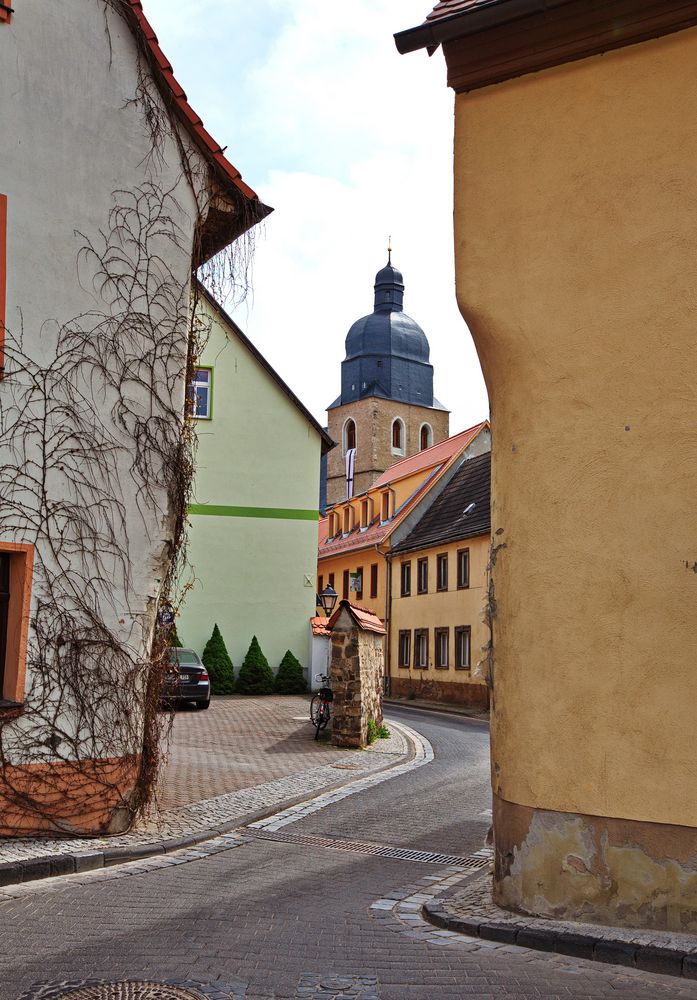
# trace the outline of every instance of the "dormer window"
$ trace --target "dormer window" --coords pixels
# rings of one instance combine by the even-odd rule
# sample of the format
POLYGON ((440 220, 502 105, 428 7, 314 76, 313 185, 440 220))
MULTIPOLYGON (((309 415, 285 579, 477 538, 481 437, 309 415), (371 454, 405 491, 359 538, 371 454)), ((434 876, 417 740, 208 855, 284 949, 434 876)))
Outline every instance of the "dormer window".
POLYGON ((381 519, 383 523, 390 519, 391 511, 390 492, 384 492, 381 496, 381 519))
POLYGON ((369 526, 370 520, 370 502, 367 498, 361 501, 361 510, 360 525, 361 529, 365 529, 369 526))
POLYGON ((352 513, 352 508, 348 505, 343 512, 343 534, 349 534, 352 529, 352 524, 353 520, 352 513))
POLYGON ((328 529, 328 538, 331 539, 335 537, 339 532, 339 519, 337 514, 333 512, 329 514, 328 529))
POLYGON ((400 418, 398 418, 393 421, 392 428, 392 452, 395 453, 402 454, 404 450, 404 425, 400 418))

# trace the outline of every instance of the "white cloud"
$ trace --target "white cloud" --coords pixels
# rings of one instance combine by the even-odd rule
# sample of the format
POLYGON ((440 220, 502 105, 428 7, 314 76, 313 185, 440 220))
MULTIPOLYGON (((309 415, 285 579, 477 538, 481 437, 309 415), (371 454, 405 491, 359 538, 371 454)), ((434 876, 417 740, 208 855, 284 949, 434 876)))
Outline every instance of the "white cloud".
POLYGON ((405 310, 423 326, 431 344, 436 394, 453 412, 450 429, 454 432, 488 414, 486 395, 473 346, 455 303, 452 251, 452 93, 446 89, 442 55, 429 60, 423 52, 403 57, 395 49, 391 33, 419 23, 429 8, 419 0, 354 0, 348 5, 316 0, 265 0, 251 9, 237 0, 197 2, 184 20, 194 24, 189 38, 168 0, 149 0, 146 10, 192 102, 218 140, 231 145, 227 153, 262 199, 275 208, 256 247, 253 300, 234 314, 256 344, 321 421, 326 406, 338 395, 345 334, 353 321, 371 310, 374 272, 385 263, 387 238, 392 233, 395 264, 405 273, 405 310))

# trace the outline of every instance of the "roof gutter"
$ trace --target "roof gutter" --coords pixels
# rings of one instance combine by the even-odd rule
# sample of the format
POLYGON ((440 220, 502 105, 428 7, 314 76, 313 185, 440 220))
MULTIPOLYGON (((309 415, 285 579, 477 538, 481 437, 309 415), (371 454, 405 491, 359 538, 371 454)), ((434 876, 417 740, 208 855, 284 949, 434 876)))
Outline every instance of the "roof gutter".
POLYGON ((425 22, 419 26, 396 33, 394 37, 397 49, 401 55, 427 47, 430 56, 444 42, 483 31, 572 2, 572 0, 502 0, 492 0, 489 4, 469 11, 465 10, 450 16, 425 22))

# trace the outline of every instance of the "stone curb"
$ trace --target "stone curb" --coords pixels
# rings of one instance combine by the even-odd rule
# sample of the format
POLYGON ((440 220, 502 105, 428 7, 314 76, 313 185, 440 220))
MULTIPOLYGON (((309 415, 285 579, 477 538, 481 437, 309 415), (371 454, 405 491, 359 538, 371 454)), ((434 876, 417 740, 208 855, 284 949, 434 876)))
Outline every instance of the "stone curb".
POLYGON ((383 704, 387 707, 394 707, 445 714, 468 719, 474 722, 489 726, 490 719, 488 714, 474 714, 469 710, 459 708, 455 705, 444 705, 440 703, 415 700, 392 698, 383 698, 383 704))
MULTIPOLYGON (((94 870, 165 855, 203 843, 270 816, 307 800, 307 791, 301 794, 278 802, 260 811, 242 816, 217 826, 179 837, 95 851, 52 855, 0 863, 0 888, 66 875, 79 874, 94 870)), ((412 760, 417 752, 412 736, 402 727, 408 746, 407 752, 396 761, 391 761, 369 773, 379 774, 412 760)), ((323 788, 322 793, 334 791, 341 788, 355 780, 355 775, 348 773, 345 778, 323 788)))
POLYGON ((592 935, 537 926, 532 922, 526 925, 505 923, 477 918, 461 918, 453 916, 443 905, 440 899, 422 905, 422 915, 427 922, 446 930, 483 939, 570 956, 632 967, 648 972, 697 980, 697 955, 675 948, 638 944, 606 937, 597 938, 592 935))

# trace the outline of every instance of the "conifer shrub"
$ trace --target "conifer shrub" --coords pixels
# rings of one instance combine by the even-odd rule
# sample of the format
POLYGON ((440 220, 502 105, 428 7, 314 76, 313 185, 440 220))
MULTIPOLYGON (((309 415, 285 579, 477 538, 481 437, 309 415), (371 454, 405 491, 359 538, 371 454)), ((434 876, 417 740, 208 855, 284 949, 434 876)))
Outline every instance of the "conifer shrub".
POLYGON ((218 626, 215 624, 212 634, 205 647, 202 656, 202 661, 209 673, 211 685, 211 694, 216 695, 232 694, 234 690, 234 668, 218 626))
POLYGON ((258 695, 272 694, 274 690, 274 675, 261 649, 256 636, 254 636, 239 672, 235 689, 239 694, 258 695))
POLYGON ((276 694, 302 694, 307 692, 307 684, 302 666, 289 649, 284 655, 275 677, 274 689, 276 694))
POLYGON ((173 648, 182 648, 183 646, 178 636, 176 625, 174 625, 170 633, 169 638, 169 646, 173 648))

